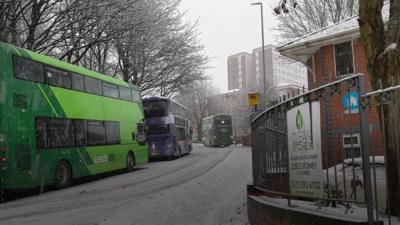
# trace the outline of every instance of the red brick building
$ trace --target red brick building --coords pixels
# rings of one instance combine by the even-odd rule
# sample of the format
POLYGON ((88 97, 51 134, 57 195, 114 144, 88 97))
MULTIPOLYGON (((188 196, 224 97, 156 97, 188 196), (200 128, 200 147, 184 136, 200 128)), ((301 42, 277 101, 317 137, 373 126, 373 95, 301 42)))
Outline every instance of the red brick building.
MULTIPOLYGON (((359 33, 358 16, 356 16, 324 28, 315 32, 299 38, 278 48, 278 50, 281 54, 303 63, 307 66, 308 72, 308 83, 309 91, 323 85, 351 75, 360 73, 365 75, 365 83, 367 92, 372 90, 364 53, 362 41, 359 33)), ((359 155, 360 149, 360 140, 359 135, 360 131, 359 118, 356 114, 346 114, 343 97, 347 91, 343 90, 344 93, 327 98, 322 98, 320 102, 321 104, 321 137, 323 152, 326 153, 328 149, 337 151, 329 151, 329 156, 323 165, 333 165, 336 160, 350 155, 351 139, 349 134, 354 133, 353 138, 353 148, 356 149, 355 156, 359 155)), ((371 109, 367 111, 369 126, 369 149, 373 154, 382 155, 383 149, 378 114, 376 109, 371 109)), ((386 22, 389 14, 389 5, 385 4, 382 13, 386 22)))

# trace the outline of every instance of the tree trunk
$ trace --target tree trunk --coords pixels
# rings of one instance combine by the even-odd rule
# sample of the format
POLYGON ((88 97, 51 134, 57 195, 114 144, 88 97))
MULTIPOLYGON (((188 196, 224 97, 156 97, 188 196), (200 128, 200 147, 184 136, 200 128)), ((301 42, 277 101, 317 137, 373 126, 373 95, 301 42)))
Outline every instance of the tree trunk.
POLYGON ((37 0, 33 0, 32 2, 31 15, 31 23, 26 25, 28 25, 28 35, 26 39, 26 48, 30 50, 34 50, 35 38, 36 31, 40 18, 41 4, 38 3, 37 0))
MULTIPOLYGON (((399 84, 400 76, 399 39, 400 29, 400 0, 390 0, 390 15, 387 32, 385 32, 383 19, 381 14, 384 0, 360 0, 359 11, 359 20, 360 32, 363 42, 367 63, 368 71, 371 77, 371 81, 374 89, 378 89, 381 80, 384 88, 399 84)), ((400 126, 400 119, 395 118, 397 113, 392 112, 400 109, 392 105, 385 105, 383 109, 383 123, 380 124, 382 132, 386 135, 385 143, 387 151, 387 156, 386 160, 388 169, 388 185, 389 193, 387 193, 390 200, 390 206, 391 214, 395 216, 399 216, 400 210, 399 177, 398 171, 397 148, 400 146, 396 146, 396 135, 398 135, 400 126)), ((397 94, 396 99, 400 98, 397 94)))
POLYGON ((197 141, 201 143, 202 141, 202 136, 203 138, 202 131, 202 122, 197 122, 197 141))

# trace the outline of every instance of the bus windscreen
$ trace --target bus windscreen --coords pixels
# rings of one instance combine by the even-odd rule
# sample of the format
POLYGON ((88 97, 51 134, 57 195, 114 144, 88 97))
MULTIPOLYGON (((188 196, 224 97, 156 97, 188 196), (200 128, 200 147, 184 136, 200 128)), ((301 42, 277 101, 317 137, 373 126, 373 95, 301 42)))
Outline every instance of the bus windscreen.
POLYGON ((148 128, 147 134, 151 135, 154 134, 164 134, 169 133, 169 125, 165 124, 163 125, 149 125, 148 128))
POLYGON ((143 102, 145 117, 148 118, 153 118, 167 116, 167 101, 165 100, 145 100, 143 102))

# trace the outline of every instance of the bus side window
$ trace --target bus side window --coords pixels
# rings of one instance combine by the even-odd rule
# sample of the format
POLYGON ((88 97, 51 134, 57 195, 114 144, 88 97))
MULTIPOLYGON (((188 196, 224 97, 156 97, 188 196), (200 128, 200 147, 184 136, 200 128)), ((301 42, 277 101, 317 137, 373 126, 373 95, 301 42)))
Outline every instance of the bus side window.
POLYGON ((63 147, 71 147, 74 145, 73 142, 73 132, 72 121, 67 119, 48 119, 47 124, 48 133, 47 134, 48 147, 52 148, 63 147))
POLYGON ((90 146, 100 145, 104 145, 106 143, 105 136, 105 130, 104 123, 101 121, 88 121, 87 124, 87 144, 90 146))
POLYGON ((120 139, 120 127, 119 122, 117 122, 105 121, 106 135, 106 144, 120 144, 121 140, 120 139))
POLYGON ((22 57, 16 56, 15 55, 13 59, 14 63, 14 76, 19 79, 37 82, 43 83, 44 81, 42 64, 39 63, 22 57))
POLYGON ((119 98, 119 93, 118 86, 106 83, 103 82, 103 95, 107 97, 115 98, 119 98))
POLYGON ((136 90, 131 90, 132 94, 133 102, 140 102, 141 97, 140 96, 139 92, 136 90))
POLYGON ((132 99, 131 90, 128 88, 120 86, 119 88, 120 94, 120 98, 123 100, 132 101, 132 99))
POLYGON ((43 149, 47 148, 46 137, 46 120, 42 118, 37 118, 35 119, 36 135, 36 148, 39 149, 43 149))
POLYGON ((84 91, 84 85, 83 76, 80 76, 82 75, 72 73, 71 76, 71 86, 73 90, 82 91, 84 91))
POLYGON ((74 142, 75 140, 74 145, 78 147, 81 146, 86 146, 87 142, 86 133, 87 135, 86 122, 85 120, 73 120, 74 128, 74 142))
POLYGON ((186 133, 184 128, 179 127, 178 129, 177 127, 177 140, 181 141, 182 140, 186 140, 186 133))
POLYGON ((88 93, 99 95, 103 94, 102 93, 101 87, 101 83, 99 79, 98 81, 97 79, 85 76, 84 79, 85 87, 85 91, 88 93))
POLYGON ((67 88, 71 88, 71 81, 69 75, 70 74, 66 71, 61 70, 54 68, 46 66, 45 68, 45 72, 46 82, 50 85, 58 87, 67 88))

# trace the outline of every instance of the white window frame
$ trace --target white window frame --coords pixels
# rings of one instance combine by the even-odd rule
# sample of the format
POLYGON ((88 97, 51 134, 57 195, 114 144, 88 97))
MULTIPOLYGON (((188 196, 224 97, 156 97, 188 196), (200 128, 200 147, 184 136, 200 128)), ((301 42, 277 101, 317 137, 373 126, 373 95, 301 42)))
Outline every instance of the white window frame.
MULTIPOLYGON (((352 157, 347 157, 348 155, 348 151, 354 150, 358 150, 359 156, 355 155, 352 156, 357 157, 361 157, 362 155, 362 153, 360 135, 359 133, 357 133, 350 135, 351 134, 346 134, 342 135, 342 139, 343 153, 344 153, 343 158, 346 159, 350 158, 352 157), (345 138, 349 138, 351 137, 357 137, 357 143, 353 144, 345 144, 344 140, 345 138)), ((350 154, 352 154, 351 151, 350 154)))
POLYGON ((336 78, 342 78, 348 76, 354 75, 356 73, 354 51, 354 42, 352 38, 351 40, 336 42, 332 44, 333 48, 333 55, 334 69, 334 73, 336 78), (352 58, 353 64, 352 62, 353 69, 353 73, 338 76, 337 74, 336 63, 336 57, 335 46, 339 44, 346 43, 346 42, 350 42, 351 44, 352 54, 352 58))
POLYGON ((352 148, 357 148, 361 147, 360 141, 361 142, 360 138, 360 134, 358 133, 353 133, 355 134, 350 135, 352 134, 343 134, 342 136, 342 140, 343 148, 349 148, 354 147, 352 148), (350 138, 352 137, 357 137, 357 143, 352 145, 350 144, 345 144, 345 138, 350 138))

